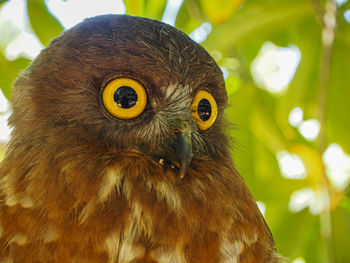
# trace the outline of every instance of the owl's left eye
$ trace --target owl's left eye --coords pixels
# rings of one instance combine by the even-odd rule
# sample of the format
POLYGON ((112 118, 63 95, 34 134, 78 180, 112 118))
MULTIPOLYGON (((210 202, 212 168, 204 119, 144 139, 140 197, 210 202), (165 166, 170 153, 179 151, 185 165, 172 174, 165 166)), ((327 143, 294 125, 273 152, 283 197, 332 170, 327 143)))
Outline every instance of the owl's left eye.
POLYGON ((130 78, 122 77, 124 78, 117 78, 111 81, 106 85, 102 91, 102 101, 103 105, 108 112, 114 116, 121 119, 131 119, 135 118, 141 114, 144 110, 147 104, 147 94, 142 84, 135 80, 130 78))
POLYGON ((215 122, 217 115, 217 105, 215 100, 212 95, 208 92, 204 90, 199 90, 195 96, 191 106, 193 113, 192 113, 198 125, 201 130, 207 130, 215 122))

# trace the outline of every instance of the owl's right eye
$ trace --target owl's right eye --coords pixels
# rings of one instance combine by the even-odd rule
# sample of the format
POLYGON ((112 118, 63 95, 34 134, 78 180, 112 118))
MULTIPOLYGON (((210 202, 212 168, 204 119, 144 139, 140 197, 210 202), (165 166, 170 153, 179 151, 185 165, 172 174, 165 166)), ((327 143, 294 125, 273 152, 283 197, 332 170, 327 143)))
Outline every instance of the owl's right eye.
POLYGON ((206 130, 210 127, 212 126, 216 119, 218 111, 216 102, 214 98, 210 93, 205 90, 199 90, 195 96, 193 101, 191 107, 193 111, 192 113, 198 125, 201 130, 206 130))
POLYGON ((104 107, 109 113, 118 118, 123 119, 131 119, 135 118, 141 114, 144 110, 147 104, 147 94, 142 84, 135 80, 130 78, 122 77, 124 78, 117 78, 111 81, 103 88, 102 93, 102 102, 104 107))

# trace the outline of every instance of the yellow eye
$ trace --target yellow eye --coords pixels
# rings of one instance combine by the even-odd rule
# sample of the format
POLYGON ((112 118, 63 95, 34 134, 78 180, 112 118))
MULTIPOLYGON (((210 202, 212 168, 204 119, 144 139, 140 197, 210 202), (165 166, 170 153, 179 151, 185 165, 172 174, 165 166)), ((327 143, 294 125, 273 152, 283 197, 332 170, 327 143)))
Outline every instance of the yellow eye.
POLYGON ((195 96, 191 106, 193 113, 192 113, 198 125, 201 130, 206 130, 215 122, 217 115, 217 105, 215 100, 211 94, 204 90, 199 90, 195 96))
POLYGON ((144 110, 146 106, 147 102, 147 96, 146 92, 144 88, 138 81, 128 78, 117 78, 108 83, 104 88, 102 92, 102 101, 105 108, 109 113, 118 118, 123 119, 131 119, 135 118, 141 114, 144 110))

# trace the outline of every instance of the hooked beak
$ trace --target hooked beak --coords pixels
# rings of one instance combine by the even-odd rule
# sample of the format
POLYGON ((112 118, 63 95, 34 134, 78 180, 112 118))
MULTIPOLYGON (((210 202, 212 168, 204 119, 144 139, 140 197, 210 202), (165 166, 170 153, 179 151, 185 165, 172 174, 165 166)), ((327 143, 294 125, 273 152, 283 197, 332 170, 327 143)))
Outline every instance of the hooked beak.
POLYGON ((191 130, 187 127, 183 129, 175 129, 174 132, 174 136, 172 139, 170 144, 174 151, 174 155, 172 157, 170 161, 171 161, 176 164, 179 168, 179 175, 181 179, 185 176, 190 166, 193 154, 192 153, 192 145, 191 130))

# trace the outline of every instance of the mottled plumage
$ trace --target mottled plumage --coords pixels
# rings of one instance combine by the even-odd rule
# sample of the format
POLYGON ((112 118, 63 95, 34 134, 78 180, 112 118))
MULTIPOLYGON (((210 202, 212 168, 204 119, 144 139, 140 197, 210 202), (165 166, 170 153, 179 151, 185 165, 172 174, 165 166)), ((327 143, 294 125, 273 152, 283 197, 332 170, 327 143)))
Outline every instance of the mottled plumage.
POLYGON ((121 262, 202 263, 277 262, 272 236, 251 194, 235 168, 229 152, 229 143, 224 131, 225 124, 224 111, 228 100, 221 70, 205 50, 177 29, 157 21, 123 15, 109 15, 89 19, 67 31, 51 43, 15 81, 12 98, 13 112, 9 122, 13 129, 5 158, 0 165, 0 262, 24 263, 35 262, 59 263, 72 262, 116 263, 121 262), (120 77, 133 78, 143 85, 148 95, 146 108, 138 117, 126 120, 111 116, 102 105, 101 94, 103 87, 112 80, 120 77), (210 93, 217 103, 218 115, 213 125, 208 130, 200 130, 194 118, 191 104, 196 93, 202 89, 210 93), (172 143, 186 129, 192 149, 187 149, 189 164, 182 179, 179 175, 180 160, 172 143))

